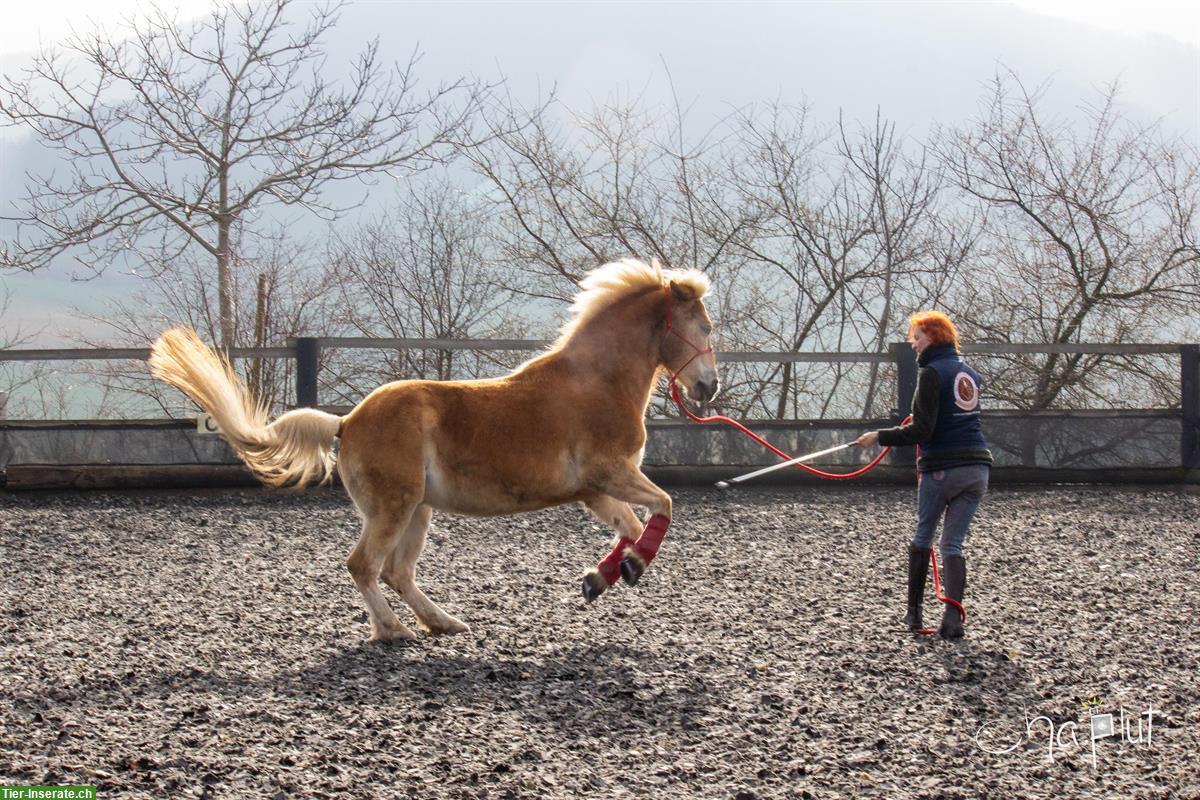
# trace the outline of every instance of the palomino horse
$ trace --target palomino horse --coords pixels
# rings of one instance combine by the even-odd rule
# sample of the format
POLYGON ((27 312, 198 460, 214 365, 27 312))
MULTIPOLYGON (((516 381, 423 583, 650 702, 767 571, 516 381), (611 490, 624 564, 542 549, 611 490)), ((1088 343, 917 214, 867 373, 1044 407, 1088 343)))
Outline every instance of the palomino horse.
POLYGON ((587 275, 572 307, 572 317, 551 349, 502 378, 465 381, 399 381, 380 386, 343 418, 310 408, 291 410, 271 423, 224 358, 202 343, 191 329, 169 329, 154 344, 150 359, 152 374, 185 392, 216 420, 223 434, 251 470, 266 484, 300 486, 331 477, 335 437, 342 439, 336 469, 363 520, 362 534, 346 563, 369 611, 372 641, 416 638, 390 607, 378 584, 380 578, 400 595, 427 630, 444 633, 466 631, 469 627, 434 604, 416 585, 415 572, 433 510, 484 516, 530 511, 577 501, 617 532, 612 551, 583 577, 583 594, 590 603, 621 577, 633 585, 656 554, 671 519, 672 499, 639 470, 646 437, 644 415, 660 369, 668 369, 693 399, 710 400, 719 389, 709 319, 702 300, 709 283, 700 271, 664 272, 658 265, 627 259, 600 267, 587 275), (645 506, 651 515, 644 527, 629 504, 645 506))

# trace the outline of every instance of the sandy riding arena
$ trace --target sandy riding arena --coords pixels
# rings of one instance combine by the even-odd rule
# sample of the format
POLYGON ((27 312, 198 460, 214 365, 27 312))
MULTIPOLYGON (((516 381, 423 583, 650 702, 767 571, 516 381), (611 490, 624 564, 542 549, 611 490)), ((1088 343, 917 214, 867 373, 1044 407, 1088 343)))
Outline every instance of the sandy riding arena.
MULTIPOLYGON (((366 616, 344 563, 360 527, 345 496, 331 490, 297 497, 264 493, 0 494, 0 644, 0 784, 91 784, 106 797, 490 797, 1197 798, 1200 794, 1200 497, 1188 489, 1104 488, 1000 489, 987 497, 968 540, 967 639, 957 646, 903 632, 905 547, 916 500, 912 488, 825 487, 814 489, 675 490, 675 521, 654 569, 634 589, 619 584, 590 606, 579 595, 579 576, 606 551, 611 533, 577 507, 493 520, 437 517, 420 567, 426 593, 472 627, 465 635, 423 636, 415 643, 364 644, 366 616)), ((389 589, 388 599, 406 623, 416 622, 389 589)))

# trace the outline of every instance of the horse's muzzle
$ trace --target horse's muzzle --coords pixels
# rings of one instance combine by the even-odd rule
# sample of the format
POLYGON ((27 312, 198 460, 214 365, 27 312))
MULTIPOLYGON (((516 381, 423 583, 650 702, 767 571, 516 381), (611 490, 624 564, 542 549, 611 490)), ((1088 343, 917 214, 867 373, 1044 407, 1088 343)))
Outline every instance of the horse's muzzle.
POLYGON ((702 380, 696 381, 688 392, 693 400, 700 402, 709 402, 715 398, 719 391, 720 386, 719 380, 715 379, 710 382, 702 380))

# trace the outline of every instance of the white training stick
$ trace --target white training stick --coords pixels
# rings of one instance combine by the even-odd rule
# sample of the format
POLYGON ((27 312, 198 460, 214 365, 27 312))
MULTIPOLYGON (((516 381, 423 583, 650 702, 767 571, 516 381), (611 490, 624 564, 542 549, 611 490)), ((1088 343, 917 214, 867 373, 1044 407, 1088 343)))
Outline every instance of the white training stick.
POLYGON ((812 460, 831 453, 855 446, 856 442, 849 442, 795 458, 733 478, 728 481, 720 481, 715 484, 717 488, 726 489, 735 484, 794 465, 812 460))

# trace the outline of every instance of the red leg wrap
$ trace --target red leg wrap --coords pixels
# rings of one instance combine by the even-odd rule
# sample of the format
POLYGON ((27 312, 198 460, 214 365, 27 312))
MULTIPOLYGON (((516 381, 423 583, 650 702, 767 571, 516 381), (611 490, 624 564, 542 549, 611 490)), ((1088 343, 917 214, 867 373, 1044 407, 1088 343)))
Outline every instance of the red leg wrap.
POLYGON ((617 541, 610 553, 597 563, 597 571, 611 587, 620 577, 620 562, 624 555, 627 548, 634 545, 633 540, 622 537, 618 537, 617 541))
POLYGON ((651 515, 642 534, 632 546, 633 551, 641 558, 645 565, 649 565, 657 554, 670 524, 670 518, 660 514, 651 515))

